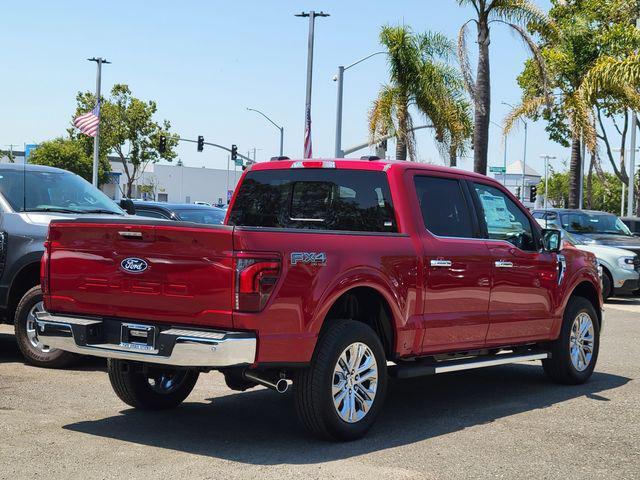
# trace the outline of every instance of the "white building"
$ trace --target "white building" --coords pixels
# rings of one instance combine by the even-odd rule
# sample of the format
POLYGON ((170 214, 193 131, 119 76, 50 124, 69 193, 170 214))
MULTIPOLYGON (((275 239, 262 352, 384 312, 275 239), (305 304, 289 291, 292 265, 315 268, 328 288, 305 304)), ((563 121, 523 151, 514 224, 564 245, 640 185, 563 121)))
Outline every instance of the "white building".
MULTIPOLYGON (((494 173, 494 178, 505 185, 516 197, 521 198, 521 190, 523 182, 522 176, 523 166, 522 162, 518 160, 507 166, 506 174, 498 173, 494 173)), ((525 168, 524 185, 525 187, 524 192, 525 196, 523 204, 529 208, 534 208, 540 197, 535 202, 531 202, 530 195, 530 186, 537 186, 543 177, 535 170, 528 165, 525 168)))
MULTIPOLYGON (((135 182, 131 197, 175 203, 192 203, 196 201, 201 201, 216 204, 226 204, 237 183, 242 172, 240 168, 233 170, 214 169, 201 167, 186 167, 177 162, 173 164, 149 164, 139 179, 135 182)), ((100 187, 109 197, 117 201, 125 195, 126 189, 126 177, 122 163, 116 159, 110 159, 112 182, 100 187)))

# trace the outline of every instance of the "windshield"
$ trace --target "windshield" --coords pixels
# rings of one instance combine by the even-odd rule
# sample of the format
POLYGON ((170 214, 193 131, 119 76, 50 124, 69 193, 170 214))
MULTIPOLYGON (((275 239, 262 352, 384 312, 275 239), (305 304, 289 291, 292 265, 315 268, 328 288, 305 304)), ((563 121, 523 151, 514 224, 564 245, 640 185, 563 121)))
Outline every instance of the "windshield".
POLYGON ((0 192, 16 212, 33 211, 72 213, 104 213, 122 215, 125 214, 116 204, 100 191, 79 176, 68 172, 42 171, 6 171, 0 171, 0 192))
POLYGON ((583 234, 612 234, 632 236, 632 234, 626 225, 615 215, 603 213, 587 213, 581 212, 579 213, 567 213, 561 214, 562 227, 570 233, 583 234))
POLYGON ((221 210, 212 208, 211 209, 203 208, 196 209, 191 209, 177 210, 175 211, 180 220, 202 224, 217 225, 223 224, 225 217, 225 212, 221 210))

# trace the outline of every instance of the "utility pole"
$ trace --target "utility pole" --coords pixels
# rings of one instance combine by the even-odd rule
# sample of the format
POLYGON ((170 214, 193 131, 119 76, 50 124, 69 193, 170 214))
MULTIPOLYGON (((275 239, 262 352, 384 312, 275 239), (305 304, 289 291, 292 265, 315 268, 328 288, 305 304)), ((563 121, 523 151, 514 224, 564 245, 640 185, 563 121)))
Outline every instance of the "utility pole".
MULTIPOLYGON (((8 157, 10 162, 13 163, 14 163, 13 149, 14 146, 20 146, 17 144, 7 144, 6 146, 10 147, 9 148, 9 155, 8 157)), ((26 152, 23 152, 25 155, 24 159, 25 158, 24 162, 26 163, 26 152)))
POLYGON ((522 185, 521 200, 524 205, 525 199, 525 183, 526 171, 527 149, 528 125, 528 123, 523 120, 525 133, 524 138, 524 149, 522 167, 522 185))
POLYGON ((586 142, 582 139, 581 152, 580 172, 579 191, 579 196, 578 207, 580 210, 583 209, 584 175, 585 168, 586 146, 586 142))
POLYGON ((557 159, 556 158, 555 156, 545 155, 541 155, 541 158, 544 159, 545 163, 544 162, 545 168, 545 187, 544 206, 545 211, 548 207, 548 178, 549 164, 549 160, 553 159, 557 159))
MULTIPOLYGON (((98 185, 99 150, 100 121, 98 121, 96 132, 94 139, 93 166, 92 179, 92 183, 97 189, 98 185)), ((98 116, 100 119, 100 109, 101 83, 101 74, 102 64, 107 64, 112 63, 101 57, 91 57, 88 61, 96 62, 97 66, 96 87, 96 104, 98 107, 98 116)))
POLYGON ((311 102, 312 84, 313 62, 314 34, 315 17, 327 17, 330 15, 321 11, 321 12, 309 11, 294 15, 298 17, 309 17, 309 23, 308 47, 307 68, 306 102, 305 107, 305 134, 303 158, 311 158, 312 154, 311 127, 311 102))
MULTIPOLYGON (((631 148, 629 160, 629 178, 627 206, 627 216, 634 216, 634 194, 635 172, 636 137, 638 120, 635 112, 631 110, 631 136, 630 141, 631 143, 630 148, 631 148)), ((640 17, 636 21, 636 28, 640 29, 640 17)))

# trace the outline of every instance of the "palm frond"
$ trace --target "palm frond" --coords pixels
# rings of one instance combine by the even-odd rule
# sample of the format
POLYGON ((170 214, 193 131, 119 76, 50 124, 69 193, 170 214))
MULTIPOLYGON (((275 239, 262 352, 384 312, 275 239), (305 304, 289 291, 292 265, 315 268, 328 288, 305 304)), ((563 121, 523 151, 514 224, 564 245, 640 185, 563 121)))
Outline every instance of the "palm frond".
POLYGON ((494 0, 488 8, 489 16, 492 19, 499 19, 511 23, 515 23, 524 27, 531 22, 536 22, 545 25, 550 25, 551 21, 545 12, 536 5, 528 0, 494 0))
POLYGON ((475 100, 477 95, 476 90, 476 83, 470 63, 468 55, 467 43, 466 39, 467 35, 467 27, 469 23, 476 20, 469 20, 463 24, 458 33, 458 46, 457 48, 458 60, 466 89, 471 97, 475 100))
POLYGON ((580 92, 584 99, 589 102, 598 97, 599 92, 606 90, 614 90, 621 85, 626 85, 633 88, 640 88, 640 54, 635 54, 622 59, 616 59, 612 57, 603 57, 592 67, 584 78, 580 88, 580 92))
POLYGON ((503 122, 503 129, 504 135, 508 135, 513 129, 517 121, 526 118, 532 117, 540 113, 541 109, 545 106, 546 100, 544 96, 537 96, 529 98, 523 100, 520 105, 511 110, 503 122))
POLYGON ((383 85, 369 112, 368 120, 370 143, 372 144, 376 143, 380 137, 387 135, 395 135, 397 129, 394 122, 396 111, 396 104, 398 93, 397 89, 388 85, 383 85))

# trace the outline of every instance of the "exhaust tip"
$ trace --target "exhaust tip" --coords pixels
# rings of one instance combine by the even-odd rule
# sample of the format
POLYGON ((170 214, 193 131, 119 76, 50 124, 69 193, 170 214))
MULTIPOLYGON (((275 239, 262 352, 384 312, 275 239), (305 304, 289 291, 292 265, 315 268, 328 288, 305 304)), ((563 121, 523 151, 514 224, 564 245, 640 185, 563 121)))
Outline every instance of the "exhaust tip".
POLYGON ((276 383, 275 388, 278 393, 283 394, 287 392, 289 388, 289 383, 284 379, 279 379, 276 383))

